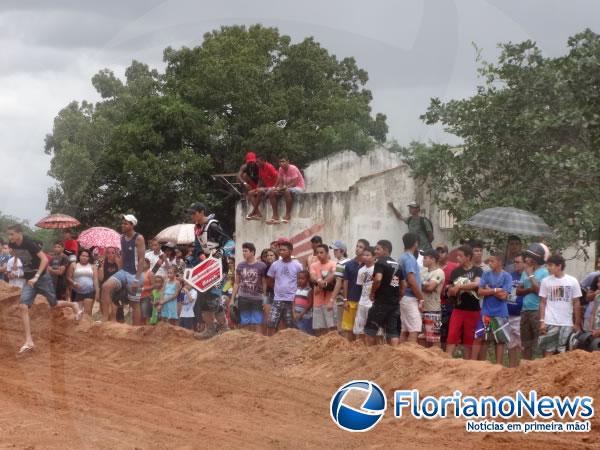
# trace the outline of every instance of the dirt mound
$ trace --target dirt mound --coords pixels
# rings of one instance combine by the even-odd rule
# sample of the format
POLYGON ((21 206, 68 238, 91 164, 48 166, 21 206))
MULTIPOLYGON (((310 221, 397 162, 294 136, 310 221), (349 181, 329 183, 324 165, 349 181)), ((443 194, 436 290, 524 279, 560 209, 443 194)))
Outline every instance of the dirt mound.
POLYGON ((489 364, 452 359, 439 351, 411 345, 368 348, 359 343, 350 343, 333 333, 317 339, 294 330, 286 330, 269 339, 251 332, 235 330, 203 343, 193 339, 189 331, 163 324, 135 328, 120 324, 97 324, 85 319, 77 325, 70 310, 50 310, 42 300, 30 310, 36 348, 30 355, 15 355, 22 342, 22 329, 17 308, 18 291, 0 283, 0 379, 0 447, 88 448, 241 447, 249 448, 346 447, 436 448, 459 444, 463 447, 524 448, 560 447, 591 448, 598 438, 596 429, 590 434, 467 434, 462 420, 396 420, 389 413, 373 431, 359 435, 341 431, 331 422, 328 409, 331 396, 340 385, 353 379, 375 380, 390 396, 394 389, 420 389, 423 394, 447 395, 458 389, 473 395, 513 394, 517 389, 555 395, 599 394, 600 354, 577 352, 524 364, 514 371, 489 364))

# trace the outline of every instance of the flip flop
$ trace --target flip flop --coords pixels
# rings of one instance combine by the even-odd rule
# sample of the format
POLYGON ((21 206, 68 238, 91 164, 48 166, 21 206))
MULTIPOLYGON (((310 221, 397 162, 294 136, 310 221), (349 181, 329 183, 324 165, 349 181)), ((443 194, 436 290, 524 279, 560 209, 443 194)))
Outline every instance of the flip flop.
POLYGON ((288 219, 282 219, 281 218, 280 223, 286 224, 290 222, 290 220, 288 219))
POLYGON ((274 225, 279 224, 282 222, 278 219, 267 219, 265 223, 269 225, 274 225))
POLYGON ((18 353, 21 354, 23 354, 32 350, 33 350, 34 346, 35 345, 30 345, 24 344, 20 349, 18 353))

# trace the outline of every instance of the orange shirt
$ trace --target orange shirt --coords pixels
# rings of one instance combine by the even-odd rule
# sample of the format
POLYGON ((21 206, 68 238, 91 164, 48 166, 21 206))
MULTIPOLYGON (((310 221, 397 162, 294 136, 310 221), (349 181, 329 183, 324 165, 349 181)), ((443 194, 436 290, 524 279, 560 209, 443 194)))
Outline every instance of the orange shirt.
MULTIPOLYGON (((318 260, 310 265, 310 269, 311 277, 315 279, 325 279, 329 275, 335 273, 336 267, 336 263, 330 260, 323 264, 318 260)), ((326 305, 329 301, 333 291, 325 291, 315 286, 314 290, 313 303, 315 307, 326 305)), ((332 282, 335 283, 335 277, 332 282)))

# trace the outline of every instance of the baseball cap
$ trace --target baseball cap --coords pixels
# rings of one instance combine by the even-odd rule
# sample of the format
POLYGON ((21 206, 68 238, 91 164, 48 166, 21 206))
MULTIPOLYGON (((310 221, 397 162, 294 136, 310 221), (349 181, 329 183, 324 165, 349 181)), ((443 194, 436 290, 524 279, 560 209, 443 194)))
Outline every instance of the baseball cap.
POLYGON ((122 218, 128 222, 129 222, 134 226, 136 226, 138 222, 136 217, 134 215, 130 214, 127 214, 122 216, 122 218))
POLYGON ((419 203, 415 201, 411 201, 407 206, 409 207, 416 208, 420 208, 420 207, 419 203))
POLYGON ((162 243, 162 247, 165 247, 173 249, 176 248, 176 244, 172 242, 167 242, 163 244, 162 243))
POLYGON ((340 240, 337 240, 333 242, 329 247, 334 250, 340 250, 347 251, 347 247, 345 243, 340 240))
POLYGON ((539 264, 543 264, 546 259, 546 253, 544 247, 543 248, 541 244, 536 243, 530 245, 525 252, 526 255, 532 256, 536 259, 539 264))
POLYGON ((280 244, 290 243, 291 242, 288 238, 284 237, 279 237, 281 238, 278 238, 276 242, 277 242, 278 246, 280 244))
POLYGON ((256 162, 257 158, 255 153, 253 152, 247 152, 245 158, 245 162, 248 163, 252 162, 256 162))
POLYGON ((192 214, 190 213, 198 212, 203 211, 201 212, 206 212, 207 210, 206 206, 202 203, 198 202, 194 202, 187 210, 187 213, 192 214))

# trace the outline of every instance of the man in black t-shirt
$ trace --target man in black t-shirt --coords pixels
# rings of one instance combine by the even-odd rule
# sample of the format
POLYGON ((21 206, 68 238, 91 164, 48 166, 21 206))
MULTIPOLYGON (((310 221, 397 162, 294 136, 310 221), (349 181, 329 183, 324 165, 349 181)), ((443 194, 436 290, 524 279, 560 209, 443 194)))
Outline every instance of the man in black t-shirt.
POLYGON ((25 342, 18 353, 23 353, 33 349, 34 345, 31 334, 29 312, 29 308, 33 305, 36 295, 43 295, 47 300, 51 307, 71 307, 75 313, 76 320, 80 320, 83 312, 76 303, 64 301, 57 301, 54 285, 51 276, 47 271, 48 259, 39 245, 30 238, 23 235, 22 227, 19 224, 8 226, 7 232, 10 244, 9 245, 13 250, 16 257, 20 259, 23 265, 24 276, 27 281, 21 290, 20 308, 25 334, 25 342))
POLYGON ((476 293, 479 286, 479 280, 483 273, 482 269, 474 265, 472 261, 473 251, 469 245, 463 245, 456 250, 456 257, 460 266, 452 271, 448 291, 448 297, 455 304, 450 319, 447 342, 447 352, 452 356, 457 344, 463 343, 464 350, 463 355, 464 359, 471 359, 471 353, 476 325, 480 318, 480 303, 476 293))
POLYGON ((380 328, 384 329, 386 339, 389 345, 397 345, 399 340, 399 303, 402 285, 400 272, 397 271, 398 263, 390 255, 392 251, 392 244, 387 240, 379 240, 375 248, 375 255, 377 259, 373 272, 373 283, 371 289, 371 300, 374 302, 368 313, 367 320, 364 330, 367 345, 376 345, 376 336, 380 328))
POLYGON ((66 271, 69 264, 69 257, 64 252, 64 245, 61 241, 57 241, 54 245, 52 259, 49 264, 48 271, 52 278, 55 288, 56 297, 60 300, 67 300, 67 292, 66 271))

